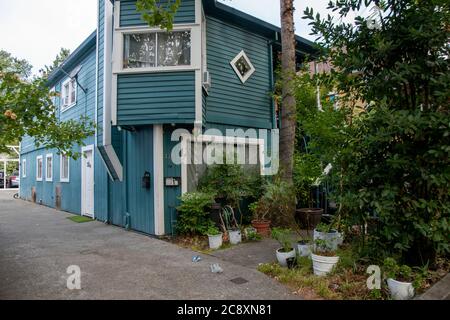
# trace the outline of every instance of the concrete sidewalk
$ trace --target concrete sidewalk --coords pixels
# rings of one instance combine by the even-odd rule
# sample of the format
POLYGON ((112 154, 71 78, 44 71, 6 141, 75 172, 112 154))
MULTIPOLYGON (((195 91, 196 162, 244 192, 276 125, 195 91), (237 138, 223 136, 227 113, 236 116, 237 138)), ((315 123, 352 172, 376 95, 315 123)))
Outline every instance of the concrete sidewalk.
MULTIPOLYGON (((19 200, 14 200, 11 192, 0 192, 0 299, 241 299, 298 299, 285 287, 255 270, 253 265, 246 266, 236 263, 231 259, 224 261, 220 257, 202 255, 203 260, 197 264, 190 261, 196 253, 169 243, 97 222, 78 224, 68 220, 69 214, 19 200), (81 267, 81 282, 82 290, 68 290, 66 285, 68 275, 66 271, 71 264, 81 267), (224 274, 212 274, 209 269, 210 263, 219 263, 224 270, 224 274), (237 278, 242 278, 249 282, 240 285, 229 281, 237 278)), ((272 250, 268 248, 268 253, 273 254, 272 250)))
POLYGON ((416 300, 450 300, 450 274, 447 274, 447 275, 424 293, 416 298, 416 300))

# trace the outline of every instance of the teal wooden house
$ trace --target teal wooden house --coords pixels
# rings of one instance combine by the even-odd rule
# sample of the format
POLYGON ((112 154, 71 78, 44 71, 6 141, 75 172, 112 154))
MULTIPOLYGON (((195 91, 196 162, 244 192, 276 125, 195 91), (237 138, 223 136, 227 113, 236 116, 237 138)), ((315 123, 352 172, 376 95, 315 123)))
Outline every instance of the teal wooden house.
MULTIPOLYGON (((224 136, 227 129, 241 130, 262 129, 272 130, 278 127, 277 110, 271 96, 274 85, 274 71, 281 49, 279 28, 213 0, 184 0, 175 17, 174 30, 170 33, 147 25, 136 11, 135 0, 98 0, 98 27, 49 78, 49 86, 61 95, 54 100, 57 117, 62 121, 85 115, 96 121, 96 133, 85 141, 85 146, 73 146, 84 156, 76 160, 57 154, 56 150, 37 148, 32 138, 26 137, 21 142, 21 198, 69 212, 92 217, 98 220, 152 235, 170 234, 173 230, 179 196, 195 187, 195 176, 190 165, 173 161, 174 148, 179 145, 181 158, 186 155, 189 138, 183 135, 173 140, 173 133, 180 129, 202 135, 211 143, 237 143, 224 136)), ((313 51, 312 43, 297 36, 298 62, 313 51)), ((268 138, 259 136, 254 139, 243 139, 241 143, 254 143, 263 157, 268 138)))

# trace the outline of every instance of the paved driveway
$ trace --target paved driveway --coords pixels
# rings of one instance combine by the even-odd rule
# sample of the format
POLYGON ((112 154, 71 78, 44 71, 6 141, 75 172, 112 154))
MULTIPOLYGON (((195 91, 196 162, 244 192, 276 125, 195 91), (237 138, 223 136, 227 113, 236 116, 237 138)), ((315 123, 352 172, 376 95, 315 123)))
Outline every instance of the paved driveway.
POLYGON ((296 298, 290 294, 286 288, 252 268, 221 260, 217 257, 203 256, 203 262, 191 263, 193 252, 162 241, 97 222, 78 224, 68 220, 69 214, 19 200, 13 200, 11 192, 0 192, 0 299, 289 299, 296 298), (72 265, 78 265, 81 270, 81 290, 68 290, 66 285, 68 275, 65 270, 72 265), (223 274, 212 274, 209 269, 209 264, 218 262, 225 270, 223 274), (239 285, 229 281, 240 276, 249 282, 239 285))

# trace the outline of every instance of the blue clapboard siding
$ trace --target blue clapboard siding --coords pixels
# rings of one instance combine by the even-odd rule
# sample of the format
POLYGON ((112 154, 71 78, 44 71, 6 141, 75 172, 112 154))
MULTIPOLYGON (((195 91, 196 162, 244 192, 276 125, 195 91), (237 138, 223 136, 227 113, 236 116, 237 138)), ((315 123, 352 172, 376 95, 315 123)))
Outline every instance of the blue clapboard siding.
MULTIPOLYGON (((120 27, 137 26, 146 25, 147 23, 141 19, 141 14, 136 11, 136 0, 122 0, 120 8, 120 27)), ((183 0, 174 18, 174 24, 195 23, 195 0, 183 0)), ((167 0, 158 1, 164 6, 167 2, 167 0)))
POLYGON ((137 127, 136 132, 130 132, 122 131, 118 133, 121 146, 121 154, 118 156, 123 159, 124 173, 124 182, 110 180, 108 192, 109 196, 109 206, 110 222, 115 225, 125 227, 126 225, 126 215, 130 217, 131 229, 150 234, 154 233, 154 198, 153 149, 153 126, 146 127, 137 127), (142 188, 142 178, 145 172, 151 173, 151 181, 152 185, 150 189, 146 189, 142 188))
MULTIPOLYGON (((81 210, 81 159, 70 159, 70 183, 60 182, 60 157, 55 149, 49 150, 42 146, 36 147, 33 139, 26 136, 22 142, 21 158, 27 160, 27 177, 21 179, 21 185, 20 194, 23 199, 31 200, 31 190, 35 186, 38 202, 42 199, 42 204, 51 207, 56 207, 55 190, 57 187, 61 187, 61 209, 73 213, 80 214, 81 210), (46 166, 46 154, 53 154, 53 181, 45 181, 45 175, 42 181, 36 181, 36 157, 42 154, 44 169, 46 166)), ((95 46, 92 44, 89 50, 84 51, 76 60, 72 60, 71 64, 72 68, 65 71, 69 73, 74 68, 79 65, 83 66, 78 76, 79 83, 88 90, 86 94, 79 87, 77 90, 77 100, 76 105, 65 111, 61 111, 59 98, 55 98, 56 111, 56 115, 60 121, 65 121, 73 119, 78 119, 82 116, 86 116, 93 120, 95 112, 96 56, 95 46)), ((61 88, 61 83, 67 79, 66 75, 53 78, 49 86, 54 87, 59 92, 61 88)), ((95 143, 95 136, 90 136, 84 141, 85 145, 90 145, 95 143)), ((72 149, 81 154, 81 146, 74 145, 72 149)), ((99 160, 96 153, 94 163, 99 160)))
POLYGON ((212 79, 212 83, 207 100, 207 122, 211 123, 226 124, 260 128, 272 128, 272 114, 270 66, 271 62, 268 48, 268 39, 244 30, 212 17, 207 16, 207 63, 212 79), (243 85, 229 63, 239 54, 243 49, 257 70, 243 85))
POLYGON ((140 125, 164 123, 193 123, 195 118, 195 71, 187 71, 185 72, 119 75, 118 80, 117 115, 118 125, 140 125))

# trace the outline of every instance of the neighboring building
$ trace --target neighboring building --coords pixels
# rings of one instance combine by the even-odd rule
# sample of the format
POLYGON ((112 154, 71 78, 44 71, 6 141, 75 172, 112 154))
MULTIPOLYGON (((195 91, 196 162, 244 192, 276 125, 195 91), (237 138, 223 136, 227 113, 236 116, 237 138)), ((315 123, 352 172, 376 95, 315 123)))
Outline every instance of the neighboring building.
MULTIPOLYGON (((57 154, 55 150, 36 148, 32 139, 26 137, 21 144, 21 170, 27 174, 21 177, 21 197, 69 212, 93 217, 98 220, 153 235, 171 234, 174 225, 179 196, 192 188, 194 178, 189 166, 171 161, 172 148, 180 142, 171 140, 172 132, 180 127, 200 134, 209 129, 218 129, 215 144, 226 129, 277 129, 277 117, 271 94, 274 83, 274 69, 280 49, 280 29, 213 0, 184 0, 175 17, 174 31, 170 34, 156 28, 149 28, 135 10, 135 0, 119 1, 99 0, 98 29, 49 77, 49 85, 62 94, 55 101, 57 115, 61 121, 85 115, 95 120, 97 124, 96 135, 85 140, 86 148, 74 147, 85 155, 77 161, 57 154), (70 78, 78 71, 78 83, 70 78)), ((297 36, 298 60, 313 52, 312 43, 297 36)), ((255 140, 264 158, 264 145, 269 143, 264 136, 255 140)), ((189 139, 183 135, 183 153, 189 139)), ((215 137, 208 131, 206 138, 211 140, 215 137)))

